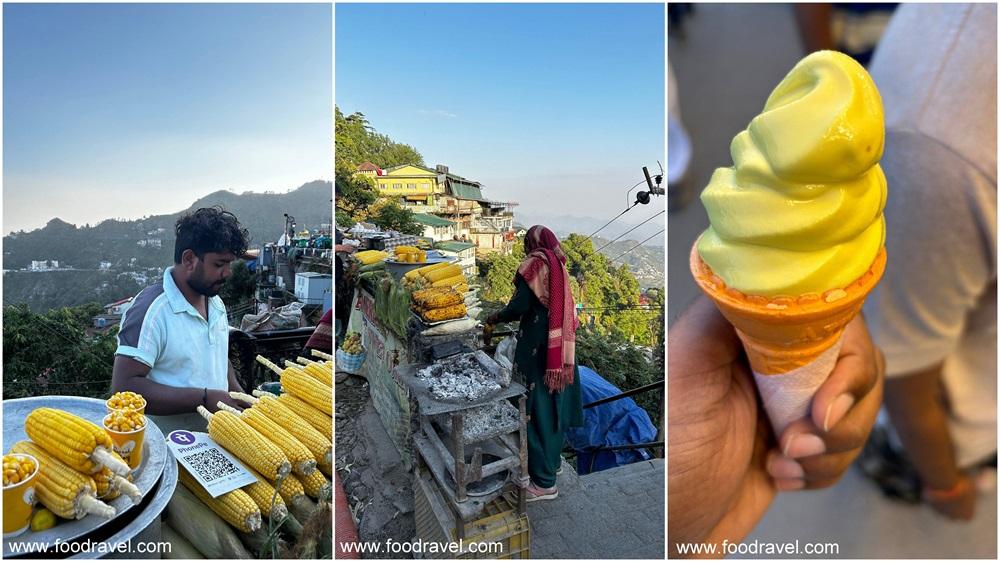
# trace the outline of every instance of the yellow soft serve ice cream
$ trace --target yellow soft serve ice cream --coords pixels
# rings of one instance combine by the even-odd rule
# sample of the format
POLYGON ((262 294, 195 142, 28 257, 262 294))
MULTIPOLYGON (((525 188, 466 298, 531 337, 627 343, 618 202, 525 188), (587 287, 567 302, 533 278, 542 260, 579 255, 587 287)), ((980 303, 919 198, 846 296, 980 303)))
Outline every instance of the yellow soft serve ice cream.
POLYGON ((747 294, 773 297, 818 293, 847 286, 868 270, 885 241, 885 222, 882 214, 886 197, 886 179, 878 163, 884 149, 884 120, 880 96, 867 70, 848 56, 832 51, 819 51, 801 60, 771 93, 761 114, 733 139, 730 149, 734 167, 717 169, 701 196, 711 224, 698 241, 699 256, 729 286, 747 294))

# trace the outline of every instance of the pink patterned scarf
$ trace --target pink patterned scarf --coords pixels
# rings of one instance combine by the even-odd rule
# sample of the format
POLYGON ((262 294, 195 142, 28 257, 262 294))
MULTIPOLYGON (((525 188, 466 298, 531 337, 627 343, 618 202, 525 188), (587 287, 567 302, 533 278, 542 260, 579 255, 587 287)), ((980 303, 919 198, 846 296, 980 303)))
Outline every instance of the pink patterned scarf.
POLYGON ((575 333, 577 326, 574 301, 570 287, 568 272, 565 267, 566 259, 556 236, 544 226, 537 225, 530 228, 525 238, 525 251, 527 255, 516 271, 523 277, 534 294, 548 310, 548 339, 544 382, 550 393, 560 392, 573 382, 575 359, 575 333))

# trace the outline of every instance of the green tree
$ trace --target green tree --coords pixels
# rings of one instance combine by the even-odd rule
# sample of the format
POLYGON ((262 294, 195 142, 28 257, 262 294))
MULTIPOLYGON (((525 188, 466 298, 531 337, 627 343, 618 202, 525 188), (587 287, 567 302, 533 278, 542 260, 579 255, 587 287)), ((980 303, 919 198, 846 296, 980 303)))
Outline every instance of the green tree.
POLYGON ((337 224, 343 227, 350 227, 355 223, 367 217, 367 210, 379 199, 373 181, 368 177, 354 173, 354 169, 343 163, 337 163, 335 174, 336 185, 335 198, 337 224))
POLYGON ((514 244, 512 254, 492 253, 477 264, 483 283, 483 287, 480 293, 480 298, 484 301, 505 304, 512 298, 514 289, 513 280, 519 265, 524 258, 524 248, 523 241, 517 240, 514 244))
POLYGON ((397 231, 404 234, 417 235, 422 235, 423 231, 423 227, 415 222, 413 218, 413 212, 401 206, 396 198, 386 198, 371 211, 368 216, 368 220, 383 229, 397 231))
POLYGON ((251 272, 245 261, 239 260, 233 263, 231 276, 223 286, 219 294, 225 304, 230 314, 236 316, 234 324, 239 326, 239 320, 247 313, 255 294, 257 277, 255 272, 251 272))
POLYGON ((382 168, 405 164, 424 166, 424 159, 417 150, 409 145, 395 142, 386 135, 376 132, 363 113, 357 112, 345 116, 337 105, 335 108, 335 143, 337 164, 343 163, 353 170, 367 160, 382 168))
POLYGON ((4 358, 3 381, 3 399, 56 394, 65 395, 100 397, 108 395, 116 345, 117 327, 104 334, 88 335, 88 329, 92 322, 92 317, 104 311, 96 302, 77 307, 53 309, 43 314, 34 313, 24 304, 6 306, 3 311, 4 358))
MULTIPOLYGON (((597 330, 591 326, 581 325, 577 332, 576 351, 577 364, 589 367, 621 390, 625 391, 644 386, 665 378, 663 369, 651 359, 649 351, 627 340, 620 331, 613 330, 609 331, 597 330)), ((659 423, 658 411, 659 393, 651 391, 632 397, 646 411, 655 425, 659 423)))

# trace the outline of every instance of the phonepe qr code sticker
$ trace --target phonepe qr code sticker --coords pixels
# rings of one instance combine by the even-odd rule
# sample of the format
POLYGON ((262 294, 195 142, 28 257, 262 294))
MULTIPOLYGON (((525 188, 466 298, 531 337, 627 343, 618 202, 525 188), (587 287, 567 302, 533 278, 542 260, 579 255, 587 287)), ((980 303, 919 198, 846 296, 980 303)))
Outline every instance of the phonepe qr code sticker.
POLYGON ((206 433, 178 430, 170 433, 167 439, 168 446, 182 467, 186 470, 214 497, 255 482, 257 478, 242 466, 240 462, 231 454, 216 443, 206 433))

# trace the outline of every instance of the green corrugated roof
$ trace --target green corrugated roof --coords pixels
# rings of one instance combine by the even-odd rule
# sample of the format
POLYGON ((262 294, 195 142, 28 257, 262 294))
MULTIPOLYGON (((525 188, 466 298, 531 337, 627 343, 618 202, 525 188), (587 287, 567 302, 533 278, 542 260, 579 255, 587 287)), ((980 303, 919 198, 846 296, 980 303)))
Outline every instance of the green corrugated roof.
POLYGON ((437 242, 434 246, 437 249, 453 252, 460 252, 476 246, 472 243, 454 241, 437 242))
POLYGON ((482 201, 483 197, 480 187, 475 185, 453 181, 449 181, 449 186, 453 196, 459 199, 482 201))
POLYGON ((437 216, 423 213, 413 213, 413 220, 418 223, 426 226, 437 227, 442 227, 453 226, 455 223, 437 216))

